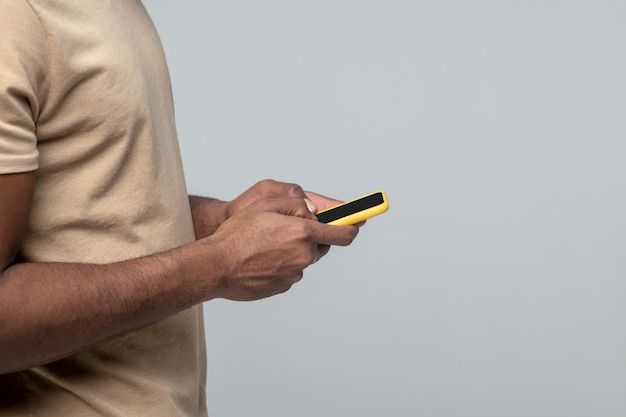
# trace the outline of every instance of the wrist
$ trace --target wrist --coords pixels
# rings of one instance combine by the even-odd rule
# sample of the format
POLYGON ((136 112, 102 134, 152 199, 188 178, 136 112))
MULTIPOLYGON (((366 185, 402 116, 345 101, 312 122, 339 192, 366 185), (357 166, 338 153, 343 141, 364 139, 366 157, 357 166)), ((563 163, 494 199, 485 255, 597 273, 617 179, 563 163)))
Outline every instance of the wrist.
POLYGON ((184 282, 189 299, 194 300, 194 304, 220 298, 228 284, 228 280, 231 276, 232 266, 228 249, 220 239, 211 235, 181 248, 176 262, 184 282))
POLYGON ((196 236, 197 240, 210 235, 228 218, 228 209, 229 203, 220 200, 204 197, 191 196, 189 197, 191 212, 196 236))

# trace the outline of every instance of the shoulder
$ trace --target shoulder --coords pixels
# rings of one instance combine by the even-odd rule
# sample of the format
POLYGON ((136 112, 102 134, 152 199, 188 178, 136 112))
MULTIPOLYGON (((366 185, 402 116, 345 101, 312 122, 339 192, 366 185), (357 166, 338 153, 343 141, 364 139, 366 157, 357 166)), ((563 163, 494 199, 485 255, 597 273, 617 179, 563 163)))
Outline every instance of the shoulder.
MULTIPOLYGON (((27 0, 0 0, 0 52, 0 73, 4 74, 0 79, 1 83, 13 83, 20 80, 27 81, 35 87, 39 87, 43 84, 49 65, 49 51, 45 32, 37 15, 27 0)), ((0 87, 6 88, 6 84, 0 87)))
POLYGON ((36 14, 26 0, 0 0, 0 109, 0 173, 21 172, 37 168, 36 158, 37 154, 36 150, 35 127, 38 116, 48 93, 49 52, 45 32, 36 14))
POLYGON ((0 32, 2 35, 0 47, 14 46, 15 42, 20 42, 24 50, 28 49, 25 41, 30 40, 40 40, 45 42, 45 35, 38 16, 27 0, 0 0, 0 10, 3 10, 0 14, 0 32))

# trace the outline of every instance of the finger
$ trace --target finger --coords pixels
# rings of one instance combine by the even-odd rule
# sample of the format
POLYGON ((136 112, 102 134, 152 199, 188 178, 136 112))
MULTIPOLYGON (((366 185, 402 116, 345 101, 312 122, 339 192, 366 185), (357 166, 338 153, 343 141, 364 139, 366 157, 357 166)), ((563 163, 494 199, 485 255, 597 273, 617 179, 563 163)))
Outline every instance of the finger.
POLYGON ((293 197, 294 198, 272 198, 261 200, 259 200, 259 205, 263 205, 265 210, 289 216, 300 217, 306 219, 316 220, 315 215, 310 211, 305 199, 293 197))
POLYGON ((324 224, 325 223, 316 222, 310 226, 313 227, 313 239, 319 244, 324 245, 347 246, 351 244, 358 234, 359 228, 355 226, 336 226, 324 224))
POLYGON ((311 263, 315 263, 318 261, 329 252, 329 251, 331 247, 330 245, 317 244, 317 254, 315 260, 311 263))
POLYGON ((308 210, 312 213, 316 213, 318 210, 317 206, 313 201, 308 198, 304 198, 304 200, 307 206, 308 210))
POLYGON ((307 196, 301 187, 298 184, 281 182, 269 179, 259 181, 259 182, 252 187, 259 198, 270 198, 293 197, 306 198, 307 196))
POLYGON ((317 211, 322 211, 340 204, 344 202, 342 201, 330 198, 314 192, 306 191, 305 193, 308 199, 310 199, 316 206, 317 211))

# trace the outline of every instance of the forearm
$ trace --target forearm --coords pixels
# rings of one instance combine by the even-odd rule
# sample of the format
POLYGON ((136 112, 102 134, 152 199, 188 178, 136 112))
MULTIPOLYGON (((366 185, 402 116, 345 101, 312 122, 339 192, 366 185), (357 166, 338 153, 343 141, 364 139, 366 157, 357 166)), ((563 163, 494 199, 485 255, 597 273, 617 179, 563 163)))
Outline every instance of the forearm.
POLYGON ((159 254, 118 263, 102 265, 62 263, 17 263, 0 272, 0 374, 27 368, 60 359, 90 346, 165 318, 198 303, 219 297, 234 300, 255 300, 282 293, 302 278, 304 268, 324 255, 330 245, 349 245, 358 233, 358 228, 330 226, 317 221, 301 197, 258 199, 255 190, 276 184, 265 182, 229 203, 203 198, 190 198, 198 240, 188 245, 159 254))
POLYGON ((26 368, 56 360, 107 339, 142 327, 167 317, 193 305, 217 296, 217 284, 220 280, 218 258, 203 256, 204 262, 199 262, 193 244, 169 252, 129 261, 106 265, 51 263, 27 263, 12 265, 0 278, 0 374, 26 368))

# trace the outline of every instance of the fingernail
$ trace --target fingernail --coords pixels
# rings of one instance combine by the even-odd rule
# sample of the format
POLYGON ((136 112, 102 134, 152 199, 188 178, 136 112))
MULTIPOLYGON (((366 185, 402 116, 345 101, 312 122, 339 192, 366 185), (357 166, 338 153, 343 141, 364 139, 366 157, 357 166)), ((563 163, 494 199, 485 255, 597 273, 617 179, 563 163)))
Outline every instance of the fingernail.
POLYGON ((305 204, 306 202, 307 207, 310 212, 315 213, 317 212, 317 207, 310 199, 306 198, 304 198, 305 204))

